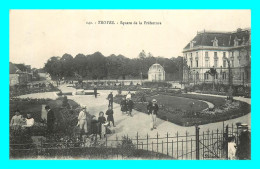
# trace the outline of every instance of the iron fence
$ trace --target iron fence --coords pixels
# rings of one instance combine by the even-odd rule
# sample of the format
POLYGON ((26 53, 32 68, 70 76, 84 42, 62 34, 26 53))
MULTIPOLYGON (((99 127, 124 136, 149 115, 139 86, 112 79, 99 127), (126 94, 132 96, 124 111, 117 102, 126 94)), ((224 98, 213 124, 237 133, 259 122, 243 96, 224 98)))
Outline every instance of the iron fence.
POLYGON ((223 129, 207 130, 201 132, 199 126, 195 126, 194 133, 190 134, 187 131, 184 135, 178 132, 174 135, 167 133, 163 137, 158 133, 155 135, 147 135, 143 136, 136 132, 136 136, 131 138, 127 136, 120 137, 113 135, 107 136, 101 139, 95 135, 86 138, 85 140, 56 142, 47 142, 42 139, 38 145, 32 144, 10 144, 10 154, 15 156, 15 154, 27 154, 24 152, 29 152, 33 151, 33 155, 44 157, 48 157, 48 155, 53 154, 56 156, 69 156, 73 157, 73 153, 76 157, 75 152, 81 152, 88 158, 93 158, 93 156, 97 158, 107 159, 112 158, 110 159, 139 158, 143 158, 145 154, 156 159, 160 158, 169 159, 195 159, 199 160, 218 159, 228 159, 228 142, 230 137, 234 137, 237 145, 239 144, 239 137, 241 126, 240 124, 228 126, 223 123, 223 129), (86 151, 90 153, 86 155, 86 151))

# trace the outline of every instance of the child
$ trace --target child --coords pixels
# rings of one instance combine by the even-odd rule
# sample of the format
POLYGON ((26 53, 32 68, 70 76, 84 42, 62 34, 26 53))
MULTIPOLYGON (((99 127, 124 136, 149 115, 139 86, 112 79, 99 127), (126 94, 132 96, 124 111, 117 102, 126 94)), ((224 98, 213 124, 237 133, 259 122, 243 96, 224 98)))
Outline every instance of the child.
POLYGON ((92 133, 94 137, 92 137, 96 140, 97 139, 98 129, 98 119, 97 121, 96 116, 93 115, 92 117, 91 124, 91 135, 92 133))
POLYGON ((228 159, 231 160, 235 160, 236 158, 236 146, 237 148, 235 141, 235 137, 233 136, 231 137, 229 137, 228 148, 228 159))
POLYGON ((116 127, 114 123, 113 113, 114 115, 114 113, 111 106, 108 106, 108 110, 106 111, 107 119, 108 123, 109 121, 109 125, 107 126, 110 126, 110 122, 112 122, 114 127, 116 127))
POLYGON ((106 128, 104 124, 105 124, 106 120, 106 118, 104 116, 104 112, 101 111, 99 114, 98 120, 99 124, 99 128, 98 132, 100 136, 100 140, 101 138, 101 136, 105 136, 106 132, 106 128))

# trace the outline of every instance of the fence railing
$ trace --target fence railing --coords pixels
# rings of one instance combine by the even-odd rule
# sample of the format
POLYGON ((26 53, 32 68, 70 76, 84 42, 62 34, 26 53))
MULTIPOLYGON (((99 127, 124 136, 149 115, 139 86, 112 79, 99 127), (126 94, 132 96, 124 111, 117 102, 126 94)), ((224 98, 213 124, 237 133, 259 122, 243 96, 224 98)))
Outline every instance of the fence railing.
MULTIPOLYGON (((133 137, 124 136, 120 138, 118 136, 114 135, 107 136, 103 139, 99 139, 99 136, 93 135, 84 139, 80 141, 47 142, 42 140, 37 146, 33 145, 23 144, 10 144, 10 150, 11 154, 15 152, 20 152, 22 151, 27 152, 33 149, 36 151, 34 153, 41 156, 45 156, 47 151, 56 150, 71 150, 64 155, 73 155, 72 151, 78 151, 79 149, 94 148, 102 148, 105 150, 114 150, 110 153, 115 153, 113 157, 119 158, 119 153, 121 158, 126 154, 133 151, 138 151, 150 153, 154 156, 155 155, 166 155, 162 158, 181 159, 196 159, 198 160, 203 159, 228 159, 228 142, 230 137, 234 137, 237 145, 239 144, 239 139, 238 139, 241 127, 240 124, 228 126, 223 123, 223 128, 221 129, 201 131, 200 130, 199 126, 195 126, 194 133, 190 134, 186 131, 185 134, 181 134, 178 132, 173 135, 166 133, 166 135, 162 136, 158 133, 155 135, 148 135, 142 136, 138 133, 133 137)), ((95 154, 97 152, 91 152, 95 154)), ((101 153, 102 156, 102 150, 101 153)))

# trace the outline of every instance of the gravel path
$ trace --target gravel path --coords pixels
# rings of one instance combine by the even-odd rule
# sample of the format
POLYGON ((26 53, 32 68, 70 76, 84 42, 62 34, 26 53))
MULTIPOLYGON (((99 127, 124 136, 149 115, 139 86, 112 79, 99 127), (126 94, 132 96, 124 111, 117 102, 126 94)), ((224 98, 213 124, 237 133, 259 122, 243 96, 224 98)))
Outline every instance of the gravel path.
MULTIPOLYGON (((156 136, 157 132, 160 133, 160 136, 166 136, 167 131, 170 136, 175 136, 177 131, 180 135, 184 135, 187 131, 190 135, 195 133, 195 127, 188 127, 180 126, 164 120, 158 119, 158 126, 156 130, 151 131, 149 126, 150 122, 150 118, 147 114, 134 110, 132 111, 133 117, 128 116, 124 114, 120 111, 120 107, 119 104, 114 103, 114 115, 115 123, 116 127, 111 129, 116 133, 110 137, 127 135, 130 137, 135 137, 138 131, 140 136, 146 136, 147 134, 152 137, 152 136, 156 136)), ((82 95, 68 96, 68 99, 71 99, 82 105, 86 105, 88 110, 90 114, 98 116, 99 111, 106 111, 107 109, 108 102, 106 99, 110 91, 108 90, 99 90, 100 95, 96 98, 91 95, 82 95)), ((251 113, 246 115, 238 118, 225 121, 225 125, 231 125, 239 122, 248 124, 249 128, 251 128, 251 113)), ((33 98, 49 98, 54 99, 58 97, 52 92, 48 92, 46 93, 39 93, 31 94, 20 96, 22 98, 30 97, 33 98)), ((223 122, 218 122, 202 125, 200 125, 200 131, 212 130, 219 129, 223 129, 223 122)), ((64 92, 75 92, 76 89, 69 87, 65 85, 61 85, 59 88, 64 92)), ((234 97, 234 99, 246 102, 251 104, 251 99, 239 97, 234 97)), ((118 91, 113 91, 113 94, 116 95, 118 91)), ((215 96, 218 97, 226 97, 224 96, 215 96)))

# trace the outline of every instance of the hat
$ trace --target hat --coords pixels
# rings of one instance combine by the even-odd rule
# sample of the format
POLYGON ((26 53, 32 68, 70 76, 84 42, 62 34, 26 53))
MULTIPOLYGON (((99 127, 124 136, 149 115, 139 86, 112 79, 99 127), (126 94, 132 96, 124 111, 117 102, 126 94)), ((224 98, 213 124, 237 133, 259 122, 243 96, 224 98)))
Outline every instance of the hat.
POLYGON ((153 99, 152 102, 157 102, 156 99, 153 99))
POLYGON ((81 109, 86 109, 87 106, 83 105, 81 105, 81 109))
POLYGON ((45 109, 50 109, 50 106, 46 105, 48 106, 45 106, 45 109))

